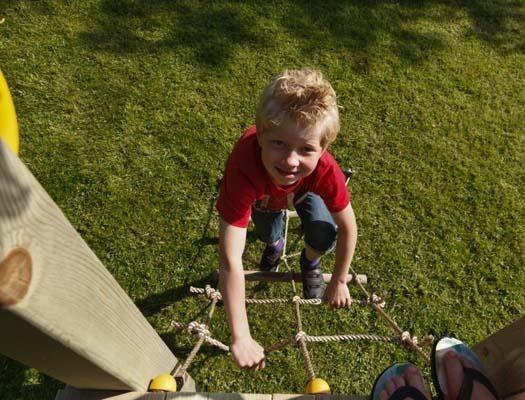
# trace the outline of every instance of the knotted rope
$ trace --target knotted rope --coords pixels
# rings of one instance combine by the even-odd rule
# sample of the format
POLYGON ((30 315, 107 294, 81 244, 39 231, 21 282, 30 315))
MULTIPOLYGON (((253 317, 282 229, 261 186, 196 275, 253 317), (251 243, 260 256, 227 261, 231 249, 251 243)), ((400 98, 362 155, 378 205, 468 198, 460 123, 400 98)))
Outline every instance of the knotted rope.
MULTIPOLYGON (((295 309, 297 334, 289 338, 265 348, 266 355, 292 345, 298 346, 304 359, 309 381, 315 378, 315 373, 307 346, 307 342, 324 343, 339 341, 354 341, 361 340, 404 344, 409 348, 421 355, 426 361, 430 362, 428 355, 422 350, 421 346, 430 346, 435 339, 430 335, 424 338, 419 342, 417 336, 411 336, 408 331, 403 331, 391 317, 384 311, 385 301, 374 293, 370 294, 357 277, 355 281, 365 297, 364 301, 351 299, 352 304, 372 307, 391 327, 398 335, 393 337, 358 333, 321 336, 310 336, 303 330, 300 305, 322 305, 321 299, 303 299, 298 296, 296 285, 292 278, 291 283, 293 296, 289 298, 245 299, 246 304, 293 304, 295 309)), ((204 341, 225 351, 229 351, 229 347, 221 342, 211 337, 211 333, 209 327, 217 302, 222 300, 221 292, 208 285, 203 289, 190 286, 190 293, 206 295, 211 302, 206 324, 193 321, 188 324, 184 324, 173 321, 170 327, 181 330, 185 329, 198 337, 197 342, 183 364, 179 367, 174 369, 173 375, 182 376, 193 360, 204 341)), ((287 260, 300 254, 300 253, 290 255, 286 254, 290 214, 287 211, 285 220, 284 249, 281 258, 288 272, 292 272, 287 260)), ((356 278, 357 274, 351 266, 349 272, 356 278)))
POLYGON ((198 340, 194 347, 184 362, 180 367, 176 367, 172 373, 173 376, 183 376, 189 366, 195 357, 206 338, 211 339, 209 328, 217 303, 220 297, 220 293, 207 284, 205 291, 207 295, 211 300, 211 305, 205 325, 197 322, 189 323, 187 329, 191 332, 197 332, 198 340))

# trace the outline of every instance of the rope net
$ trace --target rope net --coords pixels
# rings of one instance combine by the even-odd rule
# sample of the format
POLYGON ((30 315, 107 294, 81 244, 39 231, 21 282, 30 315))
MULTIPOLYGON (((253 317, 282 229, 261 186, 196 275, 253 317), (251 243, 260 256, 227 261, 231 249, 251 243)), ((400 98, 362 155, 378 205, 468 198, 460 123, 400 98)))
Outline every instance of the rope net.
MULTIPOLYGON (((435 339, 430 335, 419 340, 416 336, 411 336, 409 332, 401 328, 385 311, 385 300, 373 293, 369 293, 359 279, 353 279, 352 283, 358 286, 364 296, 362 300, 352 299, 351 304, 366 307, 370 307, 384 319, 394 332, 394 336, 382 336, 371 333, 364 334, 360 333, 355 333, 320 336, 308 335, 303 329, 301 313, 301 306, 318 306, 322 304, 321 299, 304 299, 299 296, 295 282, 291 279, 292 296, 288 298, 245 299, 246 304, 270 305, 275 304, 290 304, 294 307, 296 319, 296 331, 295 335, 265 348, 265 354, 281 350, 289 346, 297 346, 302 354, 309 381, 315 378, 315 372, 307 345, 307 343, 324 343, 342 341, 358 341, 381 342, 403 345, 423 358, 425 362, 430 363, 430 358, 421 347, 430 347, 435 339)), ((228 352, 228 346, 212 337, 210 329, 211 322, 217 303, 222 300, 221 293, 207 284, 205 288, 190 287, 190 293, 206 296, 212 303, 205 322, 193 321, 189 323, 183 323, 172 321, 171 328, 178 330, 185 330, 197 337, 197 341, 190 353, 182 364, 178 364, 171 374, 178 377, 183 376, 203 344, 205 342, 222 350, 228 352)), ((292 272, 288 260, 292 257, 300 254, 286 255, 289 221, 292 213, 287 210, 285 219, 284 248, 281 258, 287 271, 292 272)), ((357 274, 350 265, 349 273, 357 278, 357 274)))

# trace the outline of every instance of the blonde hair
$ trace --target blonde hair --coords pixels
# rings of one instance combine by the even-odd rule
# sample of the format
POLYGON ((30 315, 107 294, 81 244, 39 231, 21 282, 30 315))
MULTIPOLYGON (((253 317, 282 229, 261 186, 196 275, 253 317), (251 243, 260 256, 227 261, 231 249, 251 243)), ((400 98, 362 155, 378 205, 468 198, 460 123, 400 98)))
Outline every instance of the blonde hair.
POLYGON ((262 134, 271 131, 289 121, 293 122, 302 128, 319 130, 321 139, 321 145, 324 149, 335 140, 340 129, 338 107, 336 101, 336 93, 330 84, 319 71, 307 69, 300 70, 288 70, 279 75, 266 87, 261 96, 256 116, 257 131, 262 134))

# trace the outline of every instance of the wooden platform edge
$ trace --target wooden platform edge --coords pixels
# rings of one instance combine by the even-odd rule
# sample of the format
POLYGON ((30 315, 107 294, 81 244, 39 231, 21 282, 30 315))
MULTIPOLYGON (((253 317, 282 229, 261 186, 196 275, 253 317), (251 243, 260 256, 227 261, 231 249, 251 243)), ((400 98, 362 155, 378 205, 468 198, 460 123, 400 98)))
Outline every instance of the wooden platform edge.
POLYGON ((54 400, 172 400, 176 399, 183 400, 368 400, 368 396, 360 395, 326 394, 320 395, 290 394, 267 394, 245 393, 224 393, 202 392, 180 392, 174 393, 152 392, 123 392, 92 390, 82 390, 73 388, 69 386, 58 392, 54 400))
POLYGON ((481 342, 473 346, 473 350, 477 353, 486 369, 487 375, 494 385, 500 396, 517 400, 525 400, 525 316, 498 331, 481 342))

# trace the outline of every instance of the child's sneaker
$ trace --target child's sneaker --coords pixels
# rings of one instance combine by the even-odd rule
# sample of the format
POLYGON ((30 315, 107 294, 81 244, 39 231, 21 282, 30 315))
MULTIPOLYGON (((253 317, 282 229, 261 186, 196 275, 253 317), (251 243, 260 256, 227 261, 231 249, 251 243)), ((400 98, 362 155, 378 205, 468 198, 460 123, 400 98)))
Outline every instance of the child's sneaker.
POLYGON ((300 263, 301 267, 301 271, 303 288, 303 295, 305 299, 313 299, 317 298, 320 299, 323 297, 325 286, 322 272, 320 262, 313 264, 307 259, 305 255, 305 251, 303 250, 300 263))
POLYGON ((262 254, 260 262, 260 270, 264 272, 276 272, 284 249, 284 240, 281 238, 275 245, 269 244, 267 245, 262 254))

